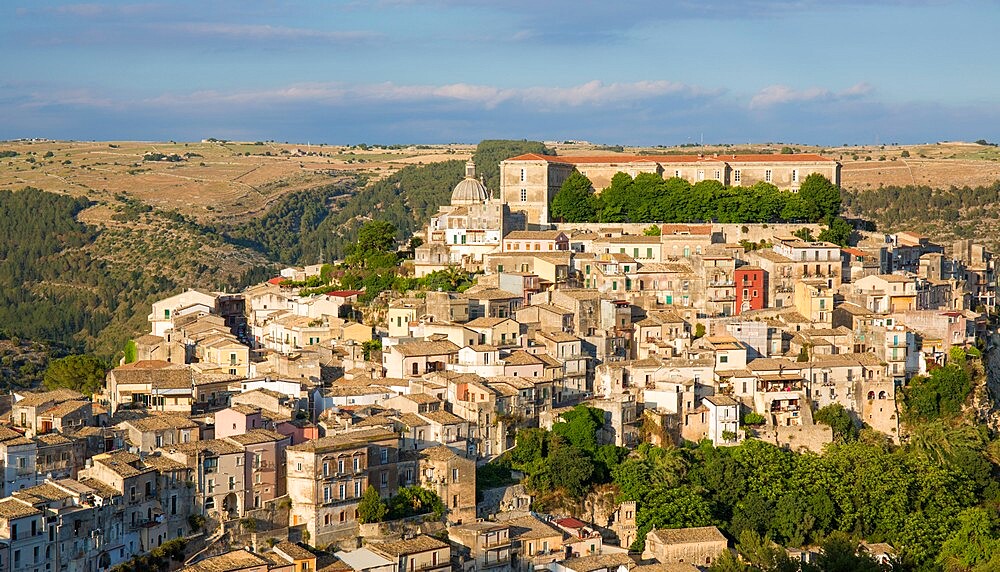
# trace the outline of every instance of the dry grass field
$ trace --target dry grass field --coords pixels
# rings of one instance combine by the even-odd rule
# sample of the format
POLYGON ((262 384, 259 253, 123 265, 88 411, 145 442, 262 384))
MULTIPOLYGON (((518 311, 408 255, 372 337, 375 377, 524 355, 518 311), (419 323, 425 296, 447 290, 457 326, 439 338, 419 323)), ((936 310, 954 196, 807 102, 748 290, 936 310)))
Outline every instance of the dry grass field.
MULTIPOLYGON (((339 173, 363 173, 376 180, 405 166, 472 157, 474 145, 415 146, 396 149, 291 144, 268 142, 102 142, 16 141, 0 143, 0 151, 14 151, 19 155, 0 159, 0 189, 16 190, 26 186, 87 197, 99 202, 111 202, 116 195, 126 195, 161 210, 174 210, 203 222, 259 214, 285 193, 335 182, 339 173), (144 160, 145 153, 182 156, 178 162, 144 160)), ((851 190, 873 189, 883 185, 927 185, 936 187, 985 185, 1000 180, 1000 148, 969 143, 945 143, 909 146, 854 146, 826 148, 792 145, 797 151, 822 153, 843 162, 842 186, 851 190)), ((676 152, 690 153, 781 152, 782 144, 690 148, 624 148, 626 154, 676 152)), ((606 149, 589 144, 551 143, 560 155, 613 154, 606 149)), ((114 211, 97 205, 81 215, 88 223, 104 223, 114 211)))
MULTIPOLYGON (((156 208, 177 211, 201 221, 262 212, 274 200, 286 193, 334 182, 337 173, 364 173, 373 178, 385 176, 407 165, 470 157, 474 146, 425 146, 400 149, 364 149, 328 146, 263 143, 205 142, 195 143, 104 142, 18 141, 0 143, 0 151, 15 151, 17 156, 0 159, 0 190, 17 190, 27 186, 106 201, 122 193, 156 208), (147 153, 182 156, 183 160, 177 162, 144 160, 147 153)), ((104 211, 97 208, 83 216, 90 222, 102 222, 104 211)))

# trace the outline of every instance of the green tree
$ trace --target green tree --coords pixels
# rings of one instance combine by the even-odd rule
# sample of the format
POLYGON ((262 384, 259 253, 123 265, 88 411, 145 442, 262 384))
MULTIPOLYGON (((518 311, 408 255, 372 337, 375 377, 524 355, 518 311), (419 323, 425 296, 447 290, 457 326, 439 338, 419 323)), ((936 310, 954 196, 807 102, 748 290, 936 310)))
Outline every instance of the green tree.
POLYGON ((833 243, 843 247, 848 246, 854 230, 853 226, 841 217, 827 217, 826 222, 827 227, 822 230, 818 236, 818 240, 833 243))
POLYGON ((123 351, 124 357, 124 363, 128 364, 137 361, 137 347, 135 341, 130 339, 126 343, 123 351))
POLYGON ((646 236, 661 236, 661 229, 659 225, 654 224, 644 229, 643 234, 646 236))
POLYGON ((578 171, 573 171, 563 184, 552 200, 550 213, 553 218, 567 222, 595 222, 597 215, 597 204, 590 180, 578 171))
POLYGON ((356 244, 353 251, 347 260, 348 264, 355 267, 380 268, 396 266, 395 251, 397 229, 392 223, 381 220, 371 220, 365 222, 358 231, 356 244))
POLYGON ((72 355, 50 361, 44 375, 43 382, 47 389, 67 388, 77 391, 85 395, 89 395, 99 392, 103 387, 105 378, 108 368, 106 364, 96 357, 89 355, 72 355))
POLYGON ((596 433, 604 426, 604 411, 585 405, 579 405, 559 416, 561 420, 553 424, 552 432, 562 437, 572 445, 591 454, 595 453, 597 449, 597 438, 596 433))
POLYGON ((369 523, 382 522, 390 510, 387 505, 380 495, 375 487, 370 485, 363 494, 358 506, 358 520, 362 523, 369 523))
POLYGON ((832 403, 817 410, 813 417, 815 421, 830 426, 833 430, 834 436, 846 440, 856 439, 858 433, 858 429, 850 413, 839 403, 832 403))
POLYGON ((842 199, 840 189, 824 176, 818 173, 812 173, 806 177, 799 188, 798 195, 806 204, 814 205, 817 217, 813 221, 823 220, 828 217, 837 217, 840 213, 842 199))
POLYGON ((995 511, 979 508, 969 508, 959 515, 959 527, 943 544, 936 562, 948 571, 961 571, 982 572, 1000 570, 1000 526, 995 511))

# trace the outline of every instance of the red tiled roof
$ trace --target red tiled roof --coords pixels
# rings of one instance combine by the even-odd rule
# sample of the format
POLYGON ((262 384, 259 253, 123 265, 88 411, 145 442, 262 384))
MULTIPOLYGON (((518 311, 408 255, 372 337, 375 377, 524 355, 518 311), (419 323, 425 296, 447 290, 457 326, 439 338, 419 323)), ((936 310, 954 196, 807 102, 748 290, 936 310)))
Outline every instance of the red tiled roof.
POLYGON ((816 154, 758 154, 736 155, 727 154, 713 155, 637 155, 581 156, 557 156, 528 153, 511 158, 506 161, 544 161, 552 163, 579 164, 614 163, 612 164, 649 162, 664 163, 723 162, 833 162, 835 160, 816 154))
POLYGON ((268 280, 267 282, 271 284, 277 285, 286 280, 288 280, 284 277, 282 276, 278 276, 268 280))
POLYGON ((556 520, 556 524, 563 527, 568 528, 574 529, 586 527, 586 523, 571 517, 556 520))
POLYGON ((332 291, 326 293, 327 296, 345 297, 355 296, 353 295, 358 295, 363 291, 357 290, 338 290, 332 291))

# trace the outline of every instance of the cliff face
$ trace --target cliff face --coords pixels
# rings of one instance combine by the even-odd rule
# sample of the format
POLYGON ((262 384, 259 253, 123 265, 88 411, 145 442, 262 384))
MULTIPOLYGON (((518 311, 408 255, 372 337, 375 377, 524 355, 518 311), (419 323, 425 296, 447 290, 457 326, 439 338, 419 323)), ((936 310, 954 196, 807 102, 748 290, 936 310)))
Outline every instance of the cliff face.
POLYGON ((984 375, 978 377, 974 391, 974 404, 979 421, 995 431, 1000 429, 1000 334, 993 334, 984 356, 984 375))

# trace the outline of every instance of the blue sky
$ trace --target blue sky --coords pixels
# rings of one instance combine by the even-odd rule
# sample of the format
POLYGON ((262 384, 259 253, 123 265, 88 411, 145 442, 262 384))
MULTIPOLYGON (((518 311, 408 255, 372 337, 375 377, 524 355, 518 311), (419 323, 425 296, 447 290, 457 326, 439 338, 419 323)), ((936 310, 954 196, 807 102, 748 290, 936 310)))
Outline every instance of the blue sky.
POLYGON ((344 143, 473 143, 485 138, 574 139, 628 145, 768 141, 829 145, 1000 138, 1000 67, 995 40, 1000 3, 967 1, 759 0, 648 0, 599 2, 591 0, 401 0, 359 1, 227 0, 69 3, 7 0, 0 7, 0 138, 195 140, 208 137, 344 143))

